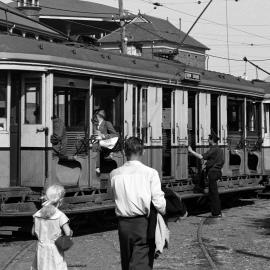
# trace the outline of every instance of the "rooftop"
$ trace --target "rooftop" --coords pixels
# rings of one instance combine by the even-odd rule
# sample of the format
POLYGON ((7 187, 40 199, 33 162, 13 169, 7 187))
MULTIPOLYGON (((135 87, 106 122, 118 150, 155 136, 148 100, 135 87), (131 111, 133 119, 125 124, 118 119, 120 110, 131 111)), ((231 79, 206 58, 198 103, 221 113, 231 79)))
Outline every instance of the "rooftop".
MULTIPOLYGON (((40 12, 40 17, 48 16, 57 17, 74 17, 83 18, 81 17, 91 18, 112 19, 112 16, 117 17, 119 13, 118 9, 110 6, 105 5, 92 2, 77 0, 39 0, 39 5, 41 9, 40 12)), ((8 4, 13 7, 17 7, 17 3, 15 2, 8 4)))
MULTIPOLYGON (((126 35, 128 39, 128 42, 140 42, 165 41, 176 44, 180 44, 185 35, 185 33, 177 28, 167 20, 162 19, 143 14, 139 14, 137 18, 141 18, 141 20, 135 19, 126 25, 126 35)), ((120 42, 120 28, 100 39, 99 42, 104 43, 115 43, 120 42)), ((207 50, 210 49, 190 36, 189 35, 184 42, 183 47, 192 47, 207 50)))
POLYGON ((22 13, 16 9, 9 6, 0 1, 0 23, 6 25, 8 24, 9 27, 14 26, 22 30, 31 31, 38 33, 47 34, 45 35, 54 36, 61 37, 61 36, 58 32, 51 29, 51 28, 47 27, 42 24, 27 17, 22 13))

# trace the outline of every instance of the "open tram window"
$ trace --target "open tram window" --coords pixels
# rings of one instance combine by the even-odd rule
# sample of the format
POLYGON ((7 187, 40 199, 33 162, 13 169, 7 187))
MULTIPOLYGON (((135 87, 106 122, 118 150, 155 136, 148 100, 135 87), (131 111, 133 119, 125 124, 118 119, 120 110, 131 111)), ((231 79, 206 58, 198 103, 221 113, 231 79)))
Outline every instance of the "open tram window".
POLYGON ((211 131, 212 131, 216 134, 218 134, 218 104, 217 106, 218 102, 218 95, 216 94, 211 94, 211 124, 210 122, 211 126, 211 131))
POLYGON ((54 100, 53 115, 61 119, 65 125, 68 131, 75 131, 86 132, 88 128, 88 117, 89 111, 88 112, 89 89, 89 77, 81 77, 69 76, 61 74, 57 74, 54 78, 54 100))
POLYGON ((117 81, 113 81, 102 79, 95 79, 94 77, 92 86, 93 98, 93 114, 96 110, 101 109, 105 111, 107 121, 111 122, 116 131, 122 134, 124 129, 123 120, 123 95, 124 83, 117 81))
POLYGON ((244 109, 244 101, 243 99, 231 98, 229 96, 228 101, 227 111, 228 127, 228 132, 234 133, 238 133, 242 134, 243 132, 243 127, 244 123, 243 119, 244 109))
POLYGON ((6 130, 7 126, 7 73, 5 72, 1 72, 0 75, 0 131, 5 130, 6 130))
POLYGON ((265 103, 264 106, 264 133, 270 133, 270 103, 265 103))
POLYGON ((260 131, 260 104, 259 102, 251 101, 248 100, 246 103, 247 109, 247 119, 246 117, 247 124, 246 122, 247 130, 248 134, 259 133, 260 131))
POLYGON ((25 81, 25 124, 41 124, 42 119, 41 118, 41 114, 42 110, 41 105, 41 78, 26 78, 25 81))
POLYGON ((57 88, 54 93, 54 115, 58 117, 63 121, 65 125, 68 130, 87 130, 87 103, 88 91, 83 89, 78 89, 74 90, 57 88))

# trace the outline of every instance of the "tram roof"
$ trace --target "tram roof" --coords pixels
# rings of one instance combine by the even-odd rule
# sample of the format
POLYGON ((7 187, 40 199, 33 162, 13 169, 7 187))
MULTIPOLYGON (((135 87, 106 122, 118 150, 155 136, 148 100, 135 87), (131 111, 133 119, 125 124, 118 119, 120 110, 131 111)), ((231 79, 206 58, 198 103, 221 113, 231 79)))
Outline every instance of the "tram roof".
POLYGON ((170 61, 149 59, 133 56, 119 54, 97 49, 90 49, 46 42, 14 36, 0 34, 0 63, 18 63, 21 65, 41 65, 53 70, 59 70, 63 69, 72 72, 79 72, 87 74, 94 74, 111 77, 164 84, 170 85, 176 88, 184 87, 198 89, 205 88, 205 90, 222 91, 230 91, 230 93, 238 93, 252 95, 263 96, 265 92, 262 88, 249 81, 230 75, 217 72, 209 71, 187 66, 183 64, 170 61), (188 83, 183 80, 185 71, 196 72, 201 75, 201 80, 196 84, 192 83, 188 83))

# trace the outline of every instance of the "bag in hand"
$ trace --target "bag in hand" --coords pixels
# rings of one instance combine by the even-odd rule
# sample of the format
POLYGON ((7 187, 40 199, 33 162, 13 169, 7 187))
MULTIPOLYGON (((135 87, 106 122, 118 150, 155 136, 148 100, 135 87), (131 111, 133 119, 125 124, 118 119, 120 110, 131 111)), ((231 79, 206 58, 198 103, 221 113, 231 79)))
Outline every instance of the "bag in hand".
POLYGON ((59 250, 64 251, 66 251, 72 247, 73 243, 73 242, 70 236, 63 235, 63 236, 58 237, 56 241, 55 240, 55 244, 59 250))

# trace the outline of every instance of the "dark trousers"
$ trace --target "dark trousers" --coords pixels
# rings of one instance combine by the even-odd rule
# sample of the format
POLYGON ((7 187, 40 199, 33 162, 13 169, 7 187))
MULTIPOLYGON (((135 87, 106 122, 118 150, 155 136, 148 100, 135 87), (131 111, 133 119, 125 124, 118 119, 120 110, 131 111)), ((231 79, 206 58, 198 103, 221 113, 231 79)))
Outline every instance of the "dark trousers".
POLYGON ((141 217, 125 218, 119 218, 119 227, 118 227, 120 246, 121 260, 122 270, 151 270, 153 267, 155 247, 154 239, 149 240, 147 233, 148 229, 148 219, 142 216, 141 217))
POLYGON ((213 216, 216 216, 221 214, 221 207, 219 195, 218 191, 217 180, 221 178, 222 175, 220 171, 216 170, 209 170, 208 172, 209 190, 209 195, 211 211, 213 216))

